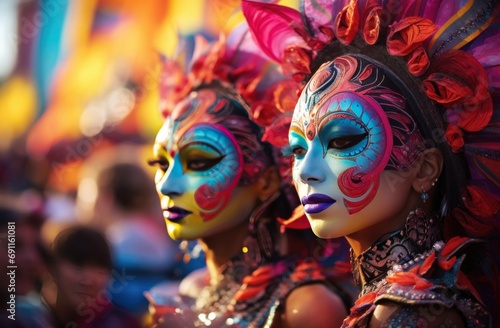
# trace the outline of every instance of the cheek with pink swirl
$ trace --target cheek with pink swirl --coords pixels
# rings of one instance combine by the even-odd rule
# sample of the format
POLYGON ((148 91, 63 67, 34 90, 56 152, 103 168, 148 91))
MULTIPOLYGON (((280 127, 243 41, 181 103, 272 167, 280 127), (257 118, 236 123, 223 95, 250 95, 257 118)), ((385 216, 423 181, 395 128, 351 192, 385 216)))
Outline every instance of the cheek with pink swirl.
POLYGON ((320 138, 324 144, 328 144, 328 154, 333 157, 344 162, 352 162, 351 166, 339 174, 338 179, 339 190, 345 195, 344 202, 349 213, 353 214, 359 212, 372 201, 378 190, 381 173, 384 169, 389 159, 392 147, 392 139, 390 125, 382 109, 376 102, 369 98, 352 92, 342 92, 334 95, 324 102, 317 112, 319 124, 318 129, 320 138), (332 141, 339 137, 353 138, 351 136, 362 136, 359 142, 346 148, 336 148, 332 141))
POLYGON ((200 214, 204 221, 210 220, 217 216, 226 206, 230 198, 231 193, 238 184, 242 174, 243 160, 242 154, 235 138, 227 129, 220 125, 215 125, 207 127, 197 126, 195 131, 197 140, 203 140, 204 142, 216 145, 218 149, 224 150, 224 157, 217 165, 206 171, 199 173, 205 181, 202 185, 198 187, 194 193, 194 199, 197 205, 200 209, 200 214))
MULTIPOLYGON (((358 212, 368 205, 374 198, 378 190, 380 180, 380 176, 388 161, 392 150, 392 141, 391 128, 384 112, 379 104, 369 98, 364 99, 360 98, 358 111, 355 113, 358 119, 364 124, 368 131, 368 137, 369 141, 365 149, 361 154, 354 158, 356 166, 348 169, 339 176, 339 186, 341 190, 347 197, 359 199, 355 201, 344 199, 348 212, 351 214, 358 212)), ((360 96, 354 94, 355 98, 360 96)), ((352 101, 351 105, 356 103, 352 101)))

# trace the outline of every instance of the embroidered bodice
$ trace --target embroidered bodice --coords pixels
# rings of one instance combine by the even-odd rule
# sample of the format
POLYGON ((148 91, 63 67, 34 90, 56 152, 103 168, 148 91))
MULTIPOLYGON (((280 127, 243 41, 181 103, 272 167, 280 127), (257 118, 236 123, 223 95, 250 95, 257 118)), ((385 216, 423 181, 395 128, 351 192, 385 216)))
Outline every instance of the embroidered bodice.
POLYGON ((381 240, 355 258, 354 257, 351 250, 351 263, 353 270, 354 281, 358 286, 362 287, 361 296, 368 292, 375 290, 380 282, 384 279, 391 270, 394 265, 400 265, 406 268, 412 264, 422 254, 431 249, 435 242, 441 239, 437 216, 426 217, 422 210, 418 209, 410 213, 404 227, 381 240))
POLYGON ((437 216, 426 217, 422 210, 418 209, 409 214, 405 226, 401 229, 380 240, 367 250, 355 258, 350 254, 355 282, 362 287, 360 296, 351 310, 349 316, 345 319, 342 327, 368 327, 371 317, 376 306, 379 302, 388 301, 401 304, 403 313, 397 320, 404 320, 404 326, 416 326, 419 319, 411 310, 411 306, 442 306, 447 309, 454 308, 462 315, 466 327, 489 327, 490 317, 480 300, 477 293, 465 274, 461 271, 461 267, 467 255, 468 247, 478 241, 464 237, 454 237, 446 243, 440 240, 439 230, 439 221, 437 216))
MULTIPOLYGON (((196 299, 184 299, 184 303, 178 303, 173 315, 171 312, 167 316, 178 315, 179 327, 202 327, 206 326, 215 327, 270 327, 280 306, 288 294, 295 288, 303 284, 313 282, 323 283, 326 279, 321 273, 319 265, 315 262, 298 261, 293 258, 288 258, 260 266, 252 272, 249 264, 240 257, 236 257, 226 264, 218 277, 205 287, 201 291, 196 299)), ((178 327, 166 318, 163 326, 160 318, 160 327, 178 327)))

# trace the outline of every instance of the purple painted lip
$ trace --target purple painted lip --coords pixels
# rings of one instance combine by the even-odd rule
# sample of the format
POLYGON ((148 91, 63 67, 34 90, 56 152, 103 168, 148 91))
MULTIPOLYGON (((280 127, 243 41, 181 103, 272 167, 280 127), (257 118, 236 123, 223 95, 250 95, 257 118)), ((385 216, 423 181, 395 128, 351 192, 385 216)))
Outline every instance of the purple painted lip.
POLYGON ((309 214, 319 213, 325 210, 337 201, 328 196, 323 194, 312 194, 308 196, 304 196, 301 200, 304 207, 304 211, 309 214))
POLYGON ((173 206, 163 211, 165 218, 172 222, 178 222, 188 215, 192 213, 192 212, 185 210, 181 208, 173 206))

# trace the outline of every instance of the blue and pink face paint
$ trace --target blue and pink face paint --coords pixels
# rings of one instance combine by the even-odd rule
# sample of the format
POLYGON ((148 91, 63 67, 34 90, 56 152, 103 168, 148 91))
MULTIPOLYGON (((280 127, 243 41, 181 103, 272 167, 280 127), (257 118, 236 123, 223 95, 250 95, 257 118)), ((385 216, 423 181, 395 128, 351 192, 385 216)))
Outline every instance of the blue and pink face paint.
POLYGON ((156 183, 169 233, 174 239, 191 239, 224 230, 238 222, 247 218, 246 210, 250 211, 255 205, 255 198, 247 187, 259 178, 263 169, 268 167, 269 161, 258 138, 258 134, 245 109, 235 100, 212 89, 208 88, 194 92, 177 106, 165 122, 157 136, 154 148, 155 159, 150 162, 158 166, 156 183))
MULTIPOLYGON (((227 204, 231 191, 237 186, 242 174, 243 158, 240 148, 234 136, 219 122, 222 115, 217 111, 228 105, 228 100, 217 96, 215 92, 205 90, 177 108, 167 120, 167 122, 157 136, 157 144, 162 145, 163 153, 169 155, 164 159, 169 162, 169 169, 165 171, 171 181, 184 184, 178 193, 192 194, 200 215, 204 221, 212 220, 227 204)), ((192 212, 176 206, 169 208, 167 215, 169 220, 177 222, 192 212)), ((155 151, 155 156, 162 156, 161 152, 155 151)))
POLYGON ((306 213, 311 214, 319 213, 339 201, 343 202, 349 214, 357 213, 367 206, 374 198, 378 190, 382 170, 400 170, 408 167, 425 147, 423 140, 413 120, 407 113, 405 98, 394 87, 381 69, 362 59, 351 56, 342 56, 322 66, 314 75, 306 86, 296 107, 289 134, 290 148, 295 155, 294 170, 294 182, 297 186, 306 213), (313 160, 306 162, 326 161, 334 175, 343 199, 337 199, 324 194, 309 194, 307 184, 318 184, 320 179, 316 178, 309 182, 298 174, 306 156, 312 156, 313 160))

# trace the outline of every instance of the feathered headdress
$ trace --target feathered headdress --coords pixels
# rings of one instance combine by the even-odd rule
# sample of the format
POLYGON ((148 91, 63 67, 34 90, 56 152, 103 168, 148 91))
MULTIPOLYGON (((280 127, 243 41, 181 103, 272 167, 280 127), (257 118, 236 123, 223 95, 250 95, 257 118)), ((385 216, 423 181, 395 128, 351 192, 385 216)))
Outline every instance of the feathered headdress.
POLYGON ((210 43, 200 35, 196 36, 195 45, 192 52, 183 51, 173 59, 164 58, 160 84, 160 109, 165 118, 179 101, 184 98, 192 91, 204 85, 217 81, 230 90, 241 96, 248 108, 252 119, 266 130, 262 139, 280 148, 287 143, 287 122, 290 122, 292 113, 300 91, 300 84, 288 78, 282 74, 280 68, 267 58, 254 43, 247 29, 246 25, 242 25, 231 32, 227 38, 221 33, 219 40, 210 43))
POLYGON ((418 112, 414 113, 424 136, 439 145, 447 159, 447 201, 444 211, 461 211, 457 218, 464 231, 476 236, 484 237, 500 230, 500 142, 500 55, 500 25, 498 21, 499 6, 493 1, 468 1, 464 3, 457 1, 379 1, 375 0, 301 1, 301 12, 280 5, 244 0, 242 7, 253 35, 265 53, 283 66, 283 71, 300 82, 305 82, 325 59, 327 52, 337 51, 338 55, 350 53, 359 53, 373 58, 391 68, 397 73, 416 103, 418 112))
POLYGON ((300 11, 274 4, 243 0, 242 8, 250 28, 257 42, 266 54, 282 65, 283 71, 304 84, 322 63, 344 54, 357 54, 372 59, 390 70, 390 74, 400 82, 424 138, 441 149, 445 158, 445 193, 440 212, 447 216, 445 223, 445 239, 456 235, 488 238, 500 250, 497 239, 500 233, 500 26, 499 18, 500 6, 495 0, 383 1, 379 0, 302 0, 300 11))
MULTIPOLYGON (((190 47, 187 39, 180 40, 185 44, 174 58, 163 58, 162 65, 162 73, 160 79, 160 109, 164 117, 168 116, 179 102, 188 96, 191 92, 215 82, 235 96, 248 111, 251 119, 262 128, 262 134, 257 136, 261 142, 268 142, 273 146, 274 158, 278 165, 282 179, 288 193, 289 202, 295 205, 300 204, 291 186, 291 163, 281 156, 280 149, 288 143, 288 130, 292 117, 293 111, 301 89, 301 84, 283 74, 280 67, 266 56, 254 42, 246 25, 242 24, 231 32, 227 37, 222 33, 217 41, 210 42, 200 35, 196 36, 194 47, 190 47)), ((306 220, 297 225, 290 226, 296 228, 309 228, 306 220)), ((252 170, 251 164, 243 170, 252 170)))

